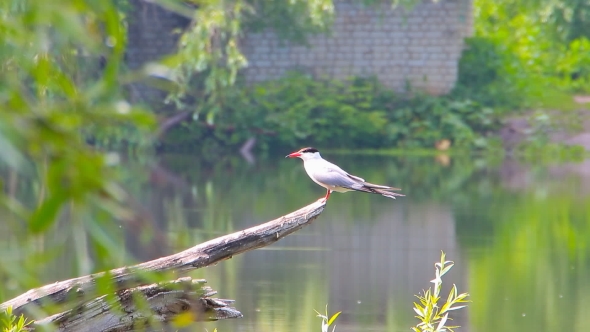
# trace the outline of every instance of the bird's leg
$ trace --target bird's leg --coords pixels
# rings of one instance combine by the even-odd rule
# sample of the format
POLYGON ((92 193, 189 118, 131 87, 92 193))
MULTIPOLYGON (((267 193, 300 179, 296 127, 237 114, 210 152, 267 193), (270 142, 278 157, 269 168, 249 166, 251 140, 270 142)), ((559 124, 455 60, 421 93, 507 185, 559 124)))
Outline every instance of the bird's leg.
POLYGON ((319 201, 326 202, 328 199, 332 191, 331 190, 327 190, 327 191, 326 195, 318 200, 319 201))

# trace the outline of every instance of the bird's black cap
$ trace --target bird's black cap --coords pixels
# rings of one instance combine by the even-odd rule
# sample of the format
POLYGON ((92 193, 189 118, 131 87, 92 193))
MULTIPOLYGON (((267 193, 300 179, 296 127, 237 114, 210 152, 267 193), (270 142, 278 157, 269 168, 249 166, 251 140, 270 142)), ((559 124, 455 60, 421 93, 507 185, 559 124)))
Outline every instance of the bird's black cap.
POLYGON ((305 153, 312 153, 319 152, 319 150, 313 147, 305 147, 307 148, 303 148, 298 152, 305 153))

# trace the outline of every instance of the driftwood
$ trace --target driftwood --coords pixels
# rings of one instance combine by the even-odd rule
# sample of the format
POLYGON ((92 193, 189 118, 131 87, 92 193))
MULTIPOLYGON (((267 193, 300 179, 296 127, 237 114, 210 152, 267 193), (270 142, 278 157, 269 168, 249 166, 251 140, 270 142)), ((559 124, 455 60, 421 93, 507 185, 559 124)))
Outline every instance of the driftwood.
POLYGON ((33 289, 0 305, 0 311, 12 306, 14 314, 23 314, 32 319, 39 317, 33 314, 45 305, 62 305, 77 302, 74 308, 49 317, 37 320, 36 324, 56 323, 60 331, 125 331, 138 324, 149 322, 168 322, 179 313, 190 312, 194 314, 195 320, 211 320, 242 317, 240 312, 228 305, 233 301, 214 299, 209 297, 215 293, 209 288, 201 286, 204 281, 198 281, 182 278, 172 282, 153 284, 147 280, 146 275, 168 273, 177 277, 189 271, 215 264, 232 256, 269 245, 311 223, 324 210, 325 202, 321 199, 309 205, 272 221, 208 241, 176 254, 132 266, 119 268, 104 272, 58 282, 33 289), (99 293, 95 283, 101 278, 108 278, 117 292, 115 297, 109 297, 99 293), (136 293, 144 294, 151 310, 147 313, 140 313, 131 300, 136 293))
POLYGON ((211 298, 209 297, 217 293, 204 285, 205 280, 194 280, 188 276, 171 282, 141 286, 117 292, 115 296, 110 298, 104 295, 69 310, 48 317, 34 322, 39 326, 50 324, 57 326, 60 331, 102 332, 127 331, 141 327, 153 326, 162 323, 168 323, 181 314, 189 314, 192 321, 207 321, 243 317, 240 312, 229 306, 234 301, 211 298), (137 304, 137 297, 142 294, 150 310, 141 310, 137 304))

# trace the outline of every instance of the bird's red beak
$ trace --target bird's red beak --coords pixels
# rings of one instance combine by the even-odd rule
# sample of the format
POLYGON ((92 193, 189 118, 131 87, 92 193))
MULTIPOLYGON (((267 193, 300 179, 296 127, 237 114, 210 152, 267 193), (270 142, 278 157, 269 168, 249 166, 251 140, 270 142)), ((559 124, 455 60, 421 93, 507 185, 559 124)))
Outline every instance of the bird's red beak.
POLYGON ((300 157, 301 155, 301 153, 297 151, 298 152, 294 152, 286 156, 285 158, 291 158, 300 157))

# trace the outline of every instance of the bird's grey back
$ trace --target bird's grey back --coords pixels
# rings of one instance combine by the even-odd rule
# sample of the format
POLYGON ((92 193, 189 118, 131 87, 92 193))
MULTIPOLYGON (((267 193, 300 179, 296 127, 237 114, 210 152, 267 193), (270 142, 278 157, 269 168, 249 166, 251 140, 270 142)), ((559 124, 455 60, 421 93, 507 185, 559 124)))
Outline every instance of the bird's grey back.
POLYGON ((352 176, 351 176, 345 171, 336 165, 329 162, 323 159, 316 160, 310 160, 304 163, 305 170, 309 176, 319 182, 329 185, 338 187, 351 188, 357 189, 363 186, 364 179, 352 176))

